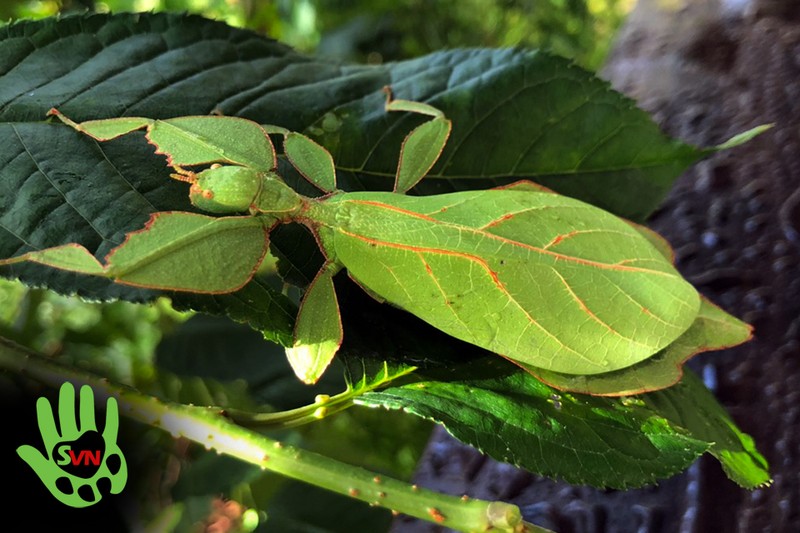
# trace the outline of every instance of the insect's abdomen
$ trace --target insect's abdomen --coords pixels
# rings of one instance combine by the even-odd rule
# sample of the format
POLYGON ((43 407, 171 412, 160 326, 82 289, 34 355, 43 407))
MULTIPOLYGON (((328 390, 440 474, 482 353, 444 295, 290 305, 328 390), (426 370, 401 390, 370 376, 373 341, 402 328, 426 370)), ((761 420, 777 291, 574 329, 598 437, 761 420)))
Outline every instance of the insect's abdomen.
POLYGON ((425 197, 408 197, 393 194, 351 193, 337 200, 338 215, 332 241, 336 256, 354 279, 389 302, 408 311, 453 336, 530 365, 565 373, 601 373, 628 366, 647 358, 679 336, 693 321, 700 303, 696 291, 676 273, 669 261, 630 225, 587 204, 553 194, 506 190, 494 190, 425 197))

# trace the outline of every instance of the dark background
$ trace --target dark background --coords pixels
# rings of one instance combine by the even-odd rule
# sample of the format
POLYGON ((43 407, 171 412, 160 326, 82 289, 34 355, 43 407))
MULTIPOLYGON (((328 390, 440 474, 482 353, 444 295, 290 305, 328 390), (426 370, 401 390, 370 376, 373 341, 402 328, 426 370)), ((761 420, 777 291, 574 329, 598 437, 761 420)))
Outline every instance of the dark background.
MULTIPOLYGON (((4 425, 7 429, 0 450, 0 455, 3 459, 4 500, 3 505, 5 512, 0 528, 4 531, 60 531, 65 530, 122 532, 127 530, 123 517, 123 510, 129 503, 126 489, 119 495, 107 495, 97 504, 86 508, 78 509, 64 505, 49 492, 37 475, 16 453, 16 449, 23 444, 31 445, 44 452, 36 414, 36 403, 39 396, 46 396, 57 411, 58 391, 31 383, 18 380, 12 381, 5 375, 0 377, 0 402, 6 407, 4 425)), ((98 408, 95 413, 99 425, 105 417, 103 411, 98 408)), ((117 441, 124 454, 129 448, 123 438, 117 441)), ((135 479, 129 478, 129 486, 135 484, 135 479)), ((98 428, 102 433, 102 426, 98 428)))

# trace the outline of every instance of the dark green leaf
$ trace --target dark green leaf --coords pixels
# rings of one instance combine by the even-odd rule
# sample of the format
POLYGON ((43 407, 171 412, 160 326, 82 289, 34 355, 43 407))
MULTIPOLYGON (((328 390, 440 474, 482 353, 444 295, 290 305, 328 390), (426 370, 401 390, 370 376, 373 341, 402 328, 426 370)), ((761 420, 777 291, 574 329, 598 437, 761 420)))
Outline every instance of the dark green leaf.
MULTIPOLYGON (((74 242, 84 245, 99 258, 104 258, 110 250, 124 241, 125 233, 141 229, 152 213, 160 211, 190 211, 194 209, 188 201, 187 185, 170 178, 165 158, 153 155, 154 150, 139 133, 98 145, 86 136, 72 136, 66 127, 44 124, 2 124, 0 128, 0 138, 7 134, 11 139, 0 152, 0 257, 6 258, 27 251, 74 242), (52 152, 52 146, 68 145, 73 155, 64 159, 52 152)), ((263 281, 256 279, 235 293, 213 296, 193 294, 173 294, 175 306, 182 309, 193 309, 214 314, 227 314, 236 320, 249 323, 273 341, 289 345, 296 309, 293 303, 263 281)), ((62 293, 75 293, 90 299, 106 300, 120 298, 132 301, 148 301, 168 292, 126 287, 101 278, 82 276, 32 264, 22 264, 0 268, 2 275, 13 278, 18 277, 29 284, 48 287, 62 293)))
POLYGON ((264 409, 265 405, 277 410, 287 410, 313 403, 316 394, 337 394, 346 388, 341 369, 329 371, 315 387, 310 387, 298 381, 287 361, 283 349, 275 344, 265 341, 258 333, 247 327, 222 317, 196 315, 164 338, 158 346, 156 354, 156 365, 159 370, 165 370, 183 380, 194 379, 227 383, 241 381, 246 383, 248 393, 254 403, 264 409))
POLYGON ((496 458, 544 475, 562 478, 571 483, 620 488, 644 485, 679 472, 705 451, 709 451, 721 460, 732 479, 745 486, 752 487, 767 481, 766 465, 753 447, 750 438, 740 433, 725 412, 699 380, 687 371, 687 377, 675 387, 633 398, 606 398, 560 393, 507 363, 490 357, 461 369, 455 377, 413 383, 366 394, 356 402, 368 405, 399 409, 439 422, 455 437, 496 458))
MULTIPOLYGON (((309 133, 331 150, 338 165, 367 175, 387 175, 385 187, 391 188, 403 137, 424 118, 385 111, 382 87, 390 84, 396 97, 433 104, 455 123, 444 155, 431 174, 445 178, 536 178, 557 190, 585 199, 631 218, 642 218, 655 207, 675 177, 702 152, 666 138, 643 112, 596 77, 563 59, 532 51, 475 49, 435 53, 419 59, 376 66, 345 66, 301 55, 272 40, 195 16, 145 15, 98 15, 12 24, 0 30, 0 72, 4 73, 4 88, 0 93, 0 119, 8 121, 41 121, 50 107, 56 107, 76 121, 134 115, 161 118, 218 111, 309 133)), ((68 145, 60 145, 59 152, 68 154, 68 145)))
POLYGON ((493 358, 488 358, 462 369, 458 377, 437 381, 425 381, 366 394, 356 401, 362 404, 404 410, 442 424, 453 436, 499 460, 511 463, 542 475, 562 478, 571 483, 620 488, 639 486, 679 473, 710 447, 709 443, 691 436, 655 412, 636 405, 627 405, 621 400, 559 393, 509 363, 493 358))
POLYGON ((241 483, 251 482, 264 474, 262 469, 234 458, 212 452, 198 451, 199 457, 194 458, 191 463, 183 467, 180 475, 171 492, 174 499, 180 501, 192 496, 208 496, 229 493, 232 488, 241 483))
MULTIPOLYGON (((607 84, 564 60, 539 52, 483 50, 461 50, 437 53, 416 60, 390 65, 392 78, 403 72, 411 83, 402 79, 392 83, 395 94, 415 100, 423 100, 443 111, 454 127, 440 160, 417 190, 425 194, 486 187, 522 178, 531 179, 564 194, 590 202, 625 217, 640 220, 652 212, 681 171, 702 155, 697 149, 665 137, 643 112, 621 94, 611 91, 607 84), (437 79, 447 88, 438 88, 437 79), (447 178, 448 183, 433 178, 447 178)), ((391 187, 403 135, 425 119, 412 115, 396 120, 381 113, 382 94, 374 94, 336 107, 307 130, 331 151, 338 167, 361 179, 372 177, 369 188, 391 187)))
POLYGON ((243 288, 233 293, 216 295, 207 295, 187 293, 171 293, 173 307, 183 310, 193 310, 219 316, 227 316, 238 322, 246 323, 259 332, 268 340, 286 346, 291 344, 293 323, 297 310, 294 303, 269 284, 265 276, 255 278, 243 288))
MULTIPOLYGON (((573 179, 597 203, 610 206, 631 217, 642 216, 654 206, 679 171, 700 154, 695 149, 667 140, 646 116, 596 78, 560 59, 539 53, 514 50, 466 50, 438 53, 421 59, 380 66, 342 66, 303 56, 272 40, 199 17, 169 14, 99 15, 16 23, 0 29, 0 70, 4 80, 0 94, 0 141, 0 256, 6 258, 27 251, 76 241, 101 258, 130 232, 141 228, 151 212, 172 210, 191 211, 186 184, 170 179, 167 164, 139 134, 100 144, 64 126, 39 123, 52 106, 76 120, 138 115, 157 119, 215 111, 309 132, 333 149, 340 165, 365 168, 362 174, 350 174, 346 187, 354 189, 377 185, 372 177, 389 170, 383 188, 391 188, 401 142, 421 117, 386 112, 383 85, 391 84, 397 97, 426 101, 441 108, 454 122, 454 132, 436 173, 453 180, 431 180, 427 193, 495 184, 462 177, 550 176, 570 190, 573 179), (577 151, 573 155, 560 153, 564 140, 577 151), (589 179, 603 185, 588 188, 581 180, 589 179)), ((294 311, 290 302, 263 283, 223 297, 177 296, 179 307, 231 315, 262 330, 266 337, 288 345, 294 311)), ((152 300, 159 291, 136 289, 36 266, 22 265, 0 269, 1 275, 94 299, 152 300)), ((309 255, 282 232, 275 235, 274 251, 282 258, 280 271, 308 274, 309 255)))
POLYGON ((752 438, 738 429, 732 419, 698 377, 687 369, 683 378, 679 384, 671 388, 635 397, 644 403, 644 407, 659 413, 672 423, 686 429, 690 435, 711 444, 710 453, 719 460, 728 477, 743 487, 750 489, 771 484, 767 461, 756 449, 752 438))

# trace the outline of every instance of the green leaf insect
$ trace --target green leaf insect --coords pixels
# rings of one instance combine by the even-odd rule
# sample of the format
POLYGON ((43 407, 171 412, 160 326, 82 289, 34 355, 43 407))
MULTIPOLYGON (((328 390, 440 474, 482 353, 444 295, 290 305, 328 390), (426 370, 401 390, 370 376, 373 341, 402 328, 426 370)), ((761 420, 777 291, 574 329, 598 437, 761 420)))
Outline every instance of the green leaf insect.
POLYGON ((201 210, 225 216, 213 217, 191 213, 157 213, 145 229, 133 233, 101 263, 77 243, 20 255, 0 263, 31 261, 145 287, 200 292, 231 292, 251 279, 265 254, 270 230, 278 224, 294 222, 305 225, 315 236, 327 261, 306 291, 295 326, 294 341, 286 352, 298 377, 309 384, 318 380, 340 347, 344 336, 332 277, 342 269, 373 297, 408 311, 450 335, 524 365, 562 374, 591 375, 616 371, 646 360, 676 340, 695 322, 700 306, 700 296, 650 240, 625 221, 594 206, 553 193, 526 181, 502 188, 419 197, 400 194, 421 180, 440 156, 452 126, 438 110, 426 104, 394 99, 389 90, 385 110, 415 112, 432 118, 409 133, 403 143, 393 192, 344 192, 336 190, 336 172, 330 153, 302 134, 233 117, 200 116, 169 119, 123 118, 75 123, 53 111, 62 121, 101 142, 141 128, 176 171, 174 177, 190 183, 190 200, 201 210), (320 198, 301 197, 279 177, 270 133, 284 136, 284 154, 303 176, 328 194, 320 198))

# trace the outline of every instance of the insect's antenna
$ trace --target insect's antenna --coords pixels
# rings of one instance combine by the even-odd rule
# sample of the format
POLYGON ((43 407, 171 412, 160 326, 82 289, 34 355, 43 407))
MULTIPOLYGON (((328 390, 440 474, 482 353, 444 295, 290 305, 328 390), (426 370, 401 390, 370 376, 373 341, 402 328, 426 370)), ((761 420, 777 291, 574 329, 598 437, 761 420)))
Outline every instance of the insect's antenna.
POLYGON ((189 172, 184 174, 182 173, 170 173, 170 177, 179 181, 188 182, 186 183, 195 184, 197 181, 197 175, 193 172, 189 172))
POLYGON ((188 170, 174 164, 173 168, 175 169, 176 173, 171 173, 170 176, 174 179, 192 184, 195 184, 197 181, 197 176, 195 172, 188 170))

